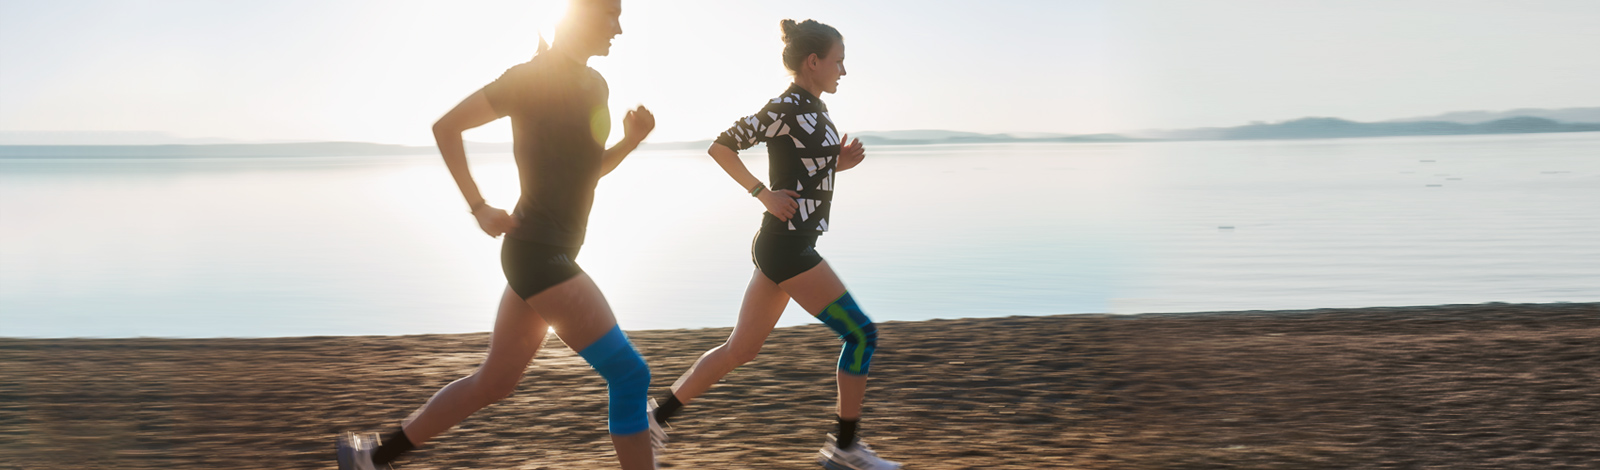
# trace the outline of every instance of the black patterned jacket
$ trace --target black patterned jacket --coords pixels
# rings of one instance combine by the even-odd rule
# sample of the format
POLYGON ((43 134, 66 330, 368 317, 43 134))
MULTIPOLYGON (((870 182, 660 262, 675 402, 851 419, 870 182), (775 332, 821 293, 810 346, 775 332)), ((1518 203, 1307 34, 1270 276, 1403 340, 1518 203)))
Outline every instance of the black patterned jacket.
POLYGON ((741 151, 765 141, 769 158, 769 189, 790 189, 800 194, 798 212, 788 221, 781 221, 769 213, 764 214, 762 230, 803 235, 817 235, 828 230, 828 216, 833 194, 834 176, 841 147, 840 135, 829 117, 826 106, 822 101, 797 85, 791 85, 782 95, 773 99, 756 114, 743 118, 717 137, 716 142, 736 151, 741 151))

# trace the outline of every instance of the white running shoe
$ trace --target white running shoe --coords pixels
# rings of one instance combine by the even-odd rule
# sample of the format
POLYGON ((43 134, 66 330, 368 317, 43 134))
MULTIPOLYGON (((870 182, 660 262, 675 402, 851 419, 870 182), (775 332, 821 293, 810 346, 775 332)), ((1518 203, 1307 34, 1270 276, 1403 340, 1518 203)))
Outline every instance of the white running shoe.
POLYGON ((653 398, 649 398, 647 404, 648 430, 650 434, 651 443, 653 448, 658 449, 664 449, 668 440, 668 435, 661 425, 655 418, 655 411, 658 407, 657 401, 653 398))
POLYGON ((385 465, 380 466, 372 463, 372 455, 380 443, 376 433, 362 435, 347 431, 343 436, 340 436, 336 445, 338 469, 343 470, 390 470, 391 466, 385 465))
POLYGON ((840 449, 837 444, 837 437, 831 433, 826 436, 825 446, 819 451, 818 464, 829 470, 892 470, 901 468, 901 463, 885 460, 880 457, 862 440, 857 438, 856 443, 848 449, 840 449))

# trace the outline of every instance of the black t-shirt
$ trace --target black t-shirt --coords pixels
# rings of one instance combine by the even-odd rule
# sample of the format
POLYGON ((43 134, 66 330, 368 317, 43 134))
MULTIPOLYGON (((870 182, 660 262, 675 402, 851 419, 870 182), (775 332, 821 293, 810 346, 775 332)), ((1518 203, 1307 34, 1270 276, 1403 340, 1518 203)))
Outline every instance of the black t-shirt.
POLYGON ((716 142, 736 151, 745 150, 760 142, 766 142, 769 159, 769 188, 775 190, 788 189, 800 193, 798 210, 789 221, 781 221, 769 213, 763 215, 762 231, 803 235, 818 235, 828 230, 828 219, 833 193, 834 175, 841 148, 840 135, 834 126, 822 101, 797 85, 791 85, 782 95, 773 99, 758 113, 741 119, 717 137, 716 142))
POLYGON ((601 158, 610 129, 607 84, 597 71, 558 54, 545 53, 509 69, 499 78, 481 89, 496 113, 511 118, 515 154, 521 186, 521 196, 513 214, 520 225, 506 235, 519 239, 558 246, 574 247, 582 245, 596 185, 600 176, 601 158))

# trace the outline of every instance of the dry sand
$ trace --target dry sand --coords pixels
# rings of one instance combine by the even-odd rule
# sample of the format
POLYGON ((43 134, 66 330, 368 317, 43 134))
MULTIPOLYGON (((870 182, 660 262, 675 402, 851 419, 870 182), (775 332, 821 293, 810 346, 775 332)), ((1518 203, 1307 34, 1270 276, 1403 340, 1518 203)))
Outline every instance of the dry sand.
MULTIPOLYGON (((862 432, 880 453, 912 469, 1153 468, 1600 468, 1600 303, 1523 305, 1509 304, 1134 316, 1077 315, 884 323, 862 432)), ((332 468, 333 436, 343 430, 387 430, 441 386, 472 371, 486 344, 487 334, 249 339, 0 339, 0 469, 83 468, 136 469, 332 468)), ((810 468, 823 433, 830 431, 836 341, 818 324, 775 331, 760 358, 733 373, 677 419, 662 468, 810 468)), ((604 383, 553 336, 514 396, 482 411, 403 461, 401 468, 615 468, 604 425, 604 383)), ((630 332, 655 372, 652 395, 658 394, 701 352, 722 342, 729 329, 630 332)))

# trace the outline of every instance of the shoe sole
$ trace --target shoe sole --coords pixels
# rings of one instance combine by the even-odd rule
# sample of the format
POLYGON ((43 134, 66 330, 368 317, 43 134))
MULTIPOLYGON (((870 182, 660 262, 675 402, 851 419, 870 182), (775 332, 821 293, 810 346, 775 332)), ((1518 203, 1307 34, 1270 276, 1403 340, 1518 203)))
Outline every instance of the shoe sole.
POLYGON ((667 445, 667 437, 663 436, 658 436, 652 432, 651 436, 651 443, 653 448, 657 450, 664 450, 667 445))
POLYGON ((652 397, 647 403, 647 417, 649 420, 647 430, 650 434, 652 447, 657 450, 664 450, 669 439, 664 426, 655 421, 655 412, 659 407, 652 397))
POLYGON ((336 444, 336 459, 339 470, 350 470, 354 468, 353 462, 354 450, 353 446, 349 444, 347 436, 340 436, 336 444))
MULTIPOLYGON (((825 469, 830 470, 864 470, 847 463, 833 460, 831 456, 824 452, 819 452, 817 463, 825 469)), ((903 468, 903 465, 896 465, 891 468, 898 469, 903 468)))
POLYGON ((654 415, 652 411, 648 417, 650 421, 646 431, 649 435, 652 446, 656 449, 664 449, 669 440, 669 436, 666 432, 664 427, 654 421, 654 415))
POLYGON ((819 452, 817 463, 825 469, 830 470, 862 470, 847 463, 835 461, 832 457, 825 453, 819 452))

